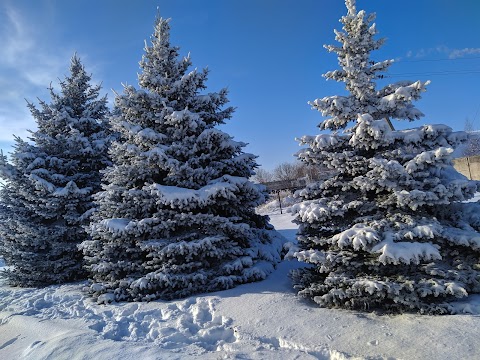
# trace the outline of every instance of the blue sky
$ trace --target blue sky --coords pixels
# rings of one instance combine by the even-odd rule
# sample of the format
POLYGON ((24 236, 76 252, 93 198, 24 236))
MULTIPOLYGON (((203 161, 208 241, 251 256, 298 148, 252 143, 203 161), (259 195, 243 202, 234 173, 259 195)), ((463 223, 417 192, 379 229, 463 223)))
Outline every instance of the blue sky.
MULTIPOLYGON (((76 51, 95 81, 103 83, 103 91, 113 103, 113 91, 122 92, 122 83, 137 85, 138 62, 143 54, 144 40, 151 36, 158 5, 161 16, 172 18, 171 43, 180 46, 181 55, 191 54, 194 67, 209 67, 210 74, 207 91, 216 91, 226 86, 230 91, 230 104, 237 109, 232 119, 222 129, 238 140, 249 143, 245 150, 259 156, 258 163, 269 171, 280 163, 294 160, 293 154, 300 149, 294 138, 318 133, 317 125, 322 119, 321 114, 311 109, 307 102, 320 97, 343 94, 343 85, 325 81, 321 74, 337 68, 336 56, 323 50, 323 44, 335 44, 333 29, 342 27, 338 20, 346 12, 343 0, 144 0, 138 1, 116 0, 1 0, 0 5, 0 83, 0 148, 9 153, 14 134, 27 137, 26 129, 35 129, 35 124, 26 107, 25 99, 35 102, 37 98, 48 100, 47 86, 67 74, 70 56, 76 51)), ((480 0, 413 0, 395 1, 357 0, 357 8, 377 13, 376 23, 381 36, 388 38, 384 48, 372 54, 375 60, 398 59, 391 68, 389 82, 400 80, 431 80, 428 90, 416 105, 427 115, 417 123, 393 122, 397 129, 444 122, 456 130, 462 130, 468 117, 480 130, 480 0)))

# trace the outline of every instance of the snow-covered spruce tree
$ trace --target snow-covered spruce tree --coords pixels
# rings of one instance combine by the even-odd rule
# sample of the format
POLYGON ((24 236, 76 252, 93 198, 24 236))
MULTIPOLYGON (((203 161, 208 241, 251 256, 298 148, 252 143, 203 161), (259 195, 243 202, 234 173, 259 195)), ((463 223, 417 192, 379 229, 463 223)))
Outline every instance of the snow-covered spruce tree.
POLYGON ((347 97, 334 97, 315 100, 314 106, 330 117, 320 125, 320 129, 331 129, 334 133, 301 137, 300 143, 309 146, 299 152, 298 157, 307 163, 324 165, 337 171, 336 176, 308 187, 298 194, 305 200, 293 208, 299 228, 298 247, 290 249, 289 255, 311 265, 292 273, 294 284, 300 295, 311 299, 323 307, 336 307, 371 311, 377 309, 394 312, 417 311, 424 313, 446 313, 454 311, 449 301, 480 291, 480 206, 476 203, 462 203, 477 192, 477 184, 468 180, 453 169, 450 155, 453 148, 466 139, 465 132, 454 132, 445 125, 429 125, 409 130, 393 131, 384 117, 412 120, 421 114, 412 104, 426 84, 420 82, 389 85, 383 91, 376 91, 374 81, 378 68, 385 68, 385 63, 368 68, 370 51, 378 47, 379 41, 373 40, 374 27, 369 25, 373 17, 355 9, 355 2, 346 0, 348 14, 341 19, 346 33, 336 33, 343 46, 335 48, 343 70, 326 74, 346 83, 351 95, 347 97), (354 125, 341 134, 335 131, 354 121, 354 125))
POLYGON ((111 118, 112 126, 120 135, 111 148, 113 166, 105 170, 103 191, 97 195, 98 210, 90 227, 92 240, 83 243, 83 250, 93 282, 89 291, 99 302, 181 298, 192 294, 230 288, 237 284, 264 279, 271 272, 278 261, 281 245, 266 218, 255 214, 254 207, 264 201, 264 194, 260 187, 247 180, 253 173, 255 156, 241 152, 245 145, 215 127, 231 117, 234 108, 223 106, 228 102, 226 89, 216 93, 200 94, 206 87, 207 71, 188 70, 191 64, 190 57, 179 58, 178 49, 169 44, 169 20, 157 17, 150 45, 145 45, 145 53, 140 64, 142 72, 139 76, 140 91, 131 86, 125 87, 123 95, 117 95, 115 102, 120 114, 111 118))
POLYGON ((3 156, 0 174, 6 182, 0 192, 2 207, 0 214, 0 254, 11 267, 2 273, 13 286, 41 286, 75 280, 85 276, 81 251, 76 247, 88 237, 86 230, 93 207, 92 194, 100 190, 101 178, 100 170, 109 165, 107 151, 108 141, 106 97, 99 97, 100 86, 90 84, 91 78, 86 72, 78 57, 74 55, 71 60, 70 74, 60 82, 61 92, 57 93, 50 87, 51 103, 40 101, 40 110, 30 103, 29 107, 38 127, 31 135, 28 143, 17 137, 10 164, 3 156))

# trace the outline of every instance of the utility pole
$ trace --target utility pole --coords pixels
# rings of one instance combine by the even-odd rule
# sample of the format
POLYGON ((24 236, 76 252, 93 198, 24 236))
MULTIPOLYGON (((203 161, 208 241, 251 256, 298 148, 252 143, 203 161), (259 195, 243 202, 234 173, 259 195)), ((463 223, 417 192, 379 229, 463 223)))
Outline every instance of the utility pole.
POLYGON ((280 213, 283 214, 282 209, 281 199, 280 194, 280 190, 277 191, 278 198, 280 209, 280 213))

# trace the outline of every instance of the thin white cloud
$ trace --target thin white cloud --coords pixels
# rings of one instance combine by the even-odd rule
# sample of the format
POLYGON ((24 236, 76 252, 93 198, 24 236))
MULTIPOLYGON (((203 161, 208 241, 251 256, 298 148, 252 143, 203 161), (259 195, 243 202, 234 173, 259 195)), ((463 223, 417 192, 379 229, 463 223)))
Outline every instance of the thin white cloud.
POLYGON ((37 98, 48 100, 48 87, 51 82, 55 85, 57 78, 61 77, 68 65, 68 60, 73 53, 67 49, 60 49, 47 42, 48 34, 42 33, 43 24, 52 19, 45 18, 46 14, 38 14, 34 17, 28 17, 11 4, 5 3, 0 6, 0 37, 2 41, 0 48, 0 85, 2 89, 0 93, 0 140, 2 144, 12 142, 14 134, 25 138, 28 134, 27 129, 35 130, 35 123, 27 108, 25 99, 35 102, 37 98))
POLYGON ((450 58, 454 59, 455 58, 462 58, 469 55, 476 55, 480 54, 480 48, 466 48, 462 49, 455 49, 450 52, 449 57, 450 58))
POLYGON ((450 59, 456 59, 465 57, 471 55, 476 55, 480 54, 480 48, 474 48, 452 49, 443 45, 438 46, 430 48, 425 48, 414 51, 413 50, 409 50, 406 55, 407 58, 412 58, 419 59, 434 55, 440 55, 448 57, 450 59))
POLYGON ((5 6, 4 9, 5 22, 3 22, 2 32, 4 37, 4 45, 0 50, 2 57, 2 62, 10 64, 15 63, 16 59, 24 53, 28 52, 32 48, 33 44, 32 39, 28 37, 28 32, 22 23, 22 20, 18 12, 13 8, 9 6, 5 6))

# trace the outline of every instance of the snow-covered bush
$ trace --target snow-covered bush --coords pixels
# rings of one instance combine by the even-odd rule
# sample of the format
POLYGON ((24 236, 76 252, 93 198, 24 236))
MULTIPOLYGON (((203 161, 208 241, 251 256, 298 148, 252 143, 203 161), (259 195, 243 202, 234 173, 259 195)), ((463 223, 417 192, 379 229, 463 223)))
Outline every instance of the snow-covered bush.
POLYGON ((230 288, 237 284, 264 279, 271 272, 278 261, 281 244, 270 230, 268 218, 255 214, 255 206, 263 202, 265 194, 261 187, 248 181, 256 166, 255 156, 242 152, 245 143, 234 141, 232 137, 216 128, 232 115, 233 107, 224 107, 227 102, 227 91, 199 94, 206 88, 207 70, 189 70, 191 63, 190 57, 179 58, 178 49, 169 44, 169 20, 157 18, 153 35, 140 64, 142 72, 139 76, 140 91, 128 85, 114 100, 119 113, 111 118, 112 127, 120 136, 111 149, 113 165, 105 171, 103 190, 97 195, 98 210, 90 228, 92 239, 84 242, 82 246, 93 283, 90 288, 91 293, 100 302, 115 300, 143 300, 180 298, 191 294, 230 288))
POLYGON ((446 313, 450 311, 449 301, 480 291, 480 206, 476 203, 464 204, 477 192, 477 183, 470 181, 453 169, 451 155, 452 149, 467 138, 465 132, 454 132, 445 125, 428 125, 413 129, 394 131, 385 118, 413 120, 422 114, 411 104, 424 89, 425 82, 406 82, 389 85, 378 92, 374 82, 391 62, 370 63, 370 52, 378 48, 383 41, 372 39, 376 32, 374 25, 369 25, 374 17, 356 9, 354 0, 346 0, 348 14, 341 19, 345 32, 335 33, 342 46, 328 48, 337 53, 342 70, 327 73, 326 77, 345 82, 350 95, 346 97, 332 97, 316 100, 312 105, 329 118, 322 122, 321 129, 331 129, 334 133, 301 137, 300 143, 309 146, 299 152, 298 157, 307 163, 324 165, 337 171, 337 175, 323 182, 308 186, 300 194, 304 201, 292 207, 299 227, 298 248, 290 248, 289 256, 312 265, 292 273, 294 284, 300 295, 310 298, 322 307, 338 307, 365 310, 382 309, 388 311, 419 311, 423 313, 446 313), (354 125, 341 134, 335 131, 354 121, 354 125))
POLYGON ((40 110, 30 103, 29 107, 38 127, 36 131, 31 132, 30 143, 17 137, 10 164, 4 156, 1 160, 0 175, 6 182, 0 193, 1 202, 0 217, 0 253, 10 268, 2 273, 12 285, 27 286, 38 286, 75 280, 84 276, 82 254, 76 247, 88 237, 84 228, 88 223, 93 207, 92 195, 100 189, 101 177, 100 171, 109 164, 107 153, 108 135, 105 118, 108 114, 105 97, 99 98, 100 86, 90 86, 90 78, 76 54, 71 60, 70 75, 60 82, 61 92, 57 93, 50 87, 51 103, 40 101, 40 110))

